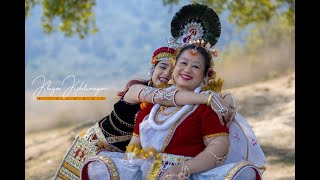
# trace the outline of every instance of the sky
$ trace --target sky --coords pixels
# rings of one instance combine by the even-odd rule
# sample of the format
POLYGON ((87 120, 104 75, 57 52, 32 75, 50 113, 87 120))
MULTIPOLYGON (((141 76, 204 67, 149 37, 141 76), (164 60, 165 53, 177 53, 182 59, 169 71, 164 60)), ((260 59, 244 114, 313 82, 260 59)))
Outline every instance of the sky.
MULTIPOLYGON (((107 0, 109 1, 97 0, 94 8, 94 12, 96 17, 96 24, 100 31, 94 35, 89 35, 85 39, 81 39, 77 36, 71 37, 66 37, 60 32, 55 32, 49 35, 43 33, 41 26, 41 18, 42 10, 40 5, 36 6, 32 9, 31 14, 25 21, 25 56, 26 90, 36 91, 43 83, 51 83, 51 89, 63 88, 73 82, 77 82, 91 88, 122 89, 128 80, 135 78, 141 78, 146 79, 147 77, 153 51, 159 47, 167 45, 167 39, 171 38, 170 26, 171 20, 176 12, 183 6, 190 2, 185 0, 177 5, 168 6, 163 6, 162 1, 135 0, 125 1, 107 0)), ((216 45, 217 50, 222 48, 232 41, 241 41, 241 37, 233 25, 227 21, 227 14, 223 13, 220 18, 222 28, 220 37, 216 45)))

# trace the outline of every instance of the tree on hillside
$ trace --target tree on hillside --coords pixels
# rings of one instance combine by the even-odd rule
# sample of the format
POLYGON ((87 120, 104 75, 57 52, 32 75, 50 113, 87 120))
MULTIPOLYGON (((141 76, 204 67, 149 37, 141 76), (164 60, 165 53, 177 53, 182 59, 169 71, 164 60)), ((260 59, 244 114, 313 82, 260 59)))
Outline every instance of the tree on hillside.
POLYGON ((25 19, 30 15, 30 11, 35 5, 40 4, 42 5, 42 9, 43 13, 41 18, 42 22, 42 27, 44 32, 49 34, 57 30, 57 28, 67 36, 72 36, 76 33, 82 39, 90 33, 96 33, 98 30, 95 24, 95 16, 93 12, 93 7, 96 5, 95 0, 25 0, 25 19), (60 22, 58 25, 54 24, 55 18, 58 18, 60 22))
MULTIPOLYGON (((95 24, 95 16, 93 12, 93 8, 96 4, 96 0, 25 0, 25 18, 29 17, 30 10, 37 4, 41 4, 43 9, 42 20, 43 31, 49 34, 58 29, 66 35, 68 36, 72 36, 76 34, 81 38, 83 38, 91 33, 96 33, 98 29, 95 24), (53 20, 57 18, 61 21, 59 25, 54 24, 53 20)), ((219 14, 225 11, 229 11, 229 21, 236 24, 240 29, 250 24, 256 24, 270 21, 274 16, 285 17, 292 27, 294 26, 295 18, 295 4, 294 0, 279 0, 275 1, 269 0, 263 0, 259 1, 255 0, 239 0, 235 1, 229 0, 191 0, 189 2, 205 4, 214 9, 219 14)), ((181 0, 162 0, 164 5, 177 5, 181 0)))
POLYGON ((230 11, 229 17, 229 21, 236 24, 240 29, 252 23, 253 24, 264 22, 268 22, 270 20, 275 16, 283 16, 290 22, 292 27, 294 25, 295 13, 295 7, 294 0, 279 0, 275 1, 269 0, 263 0, 259 1, 255 0, 239 0, 235 1, 229 0, 228 1, 224 0, 192 0, 193 3, 198 3, 205 4, 210 7, 214 9, 219 14, 227 10, 230 11))

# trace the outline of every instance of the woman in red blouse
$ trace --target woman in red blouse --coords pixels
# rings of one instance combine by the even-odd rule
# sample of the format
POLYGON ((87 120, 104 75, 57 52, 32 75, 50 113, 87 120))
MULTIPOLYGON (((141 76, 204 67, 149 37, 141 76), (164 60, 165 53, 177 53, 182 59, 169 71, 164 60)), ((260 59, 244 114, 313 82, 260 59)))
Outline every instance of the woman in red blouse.
MULTIPOLYGON (((213 67, 212 56, 216 56, 216 51, 210 46, 215 44, 220 34, 220 25, 219 18, 213 10, 204 5, 194 4, 182 7, 176 14, 171 23, 171 32, 175 40, 170 42, 172 46, 176 43, 179 48, 172 77, 174 84, 164 91, 143 89, 138 94, 139 99, 143 100, 151 96, 152 104, 140 112, 134 128, 133 136, 124 154, 115 152, 101 151, 90 166, 84 165, 88 169, 87 174, 82 174, 82 179, 109 179, 156 179, 244 179, 249 180, 262 178, 259 170, 248 162, 243 161, 243 157, 233 153, 236 149, 229 150, 232 139, 229 135, 229 129, 222 119, 229 110, 217 102, 215 86, 219 87, 219 83, 208 80, 213 76, 213 67), (209 95, 206 104, 190 105, 183 105, 174 99, 178 91, 186 91, 198 93, 204 93, 209 95), (171 107, 158 105, 156 100, 171 100, 175 106, 171 107), (233 156, 233 160, 239 157, 239 161, 228 161, 233 156), (214 85, 206 88, 209 84, 214 85), (234 154, 228 155, 229 151, 234 154)), ((186 95, 185 99, 193 98, 186 95)), ((245 137, 242 142, 248 141, 245 137)))
MULTIPOLYGON (((228 129, 226 125, 220 123, 218 116, 210 107, 204 104, 194 106, 190 105, 170 107, 170 108, 157 104, 151 105, 139 114, 134 130, 134 135, 129 145, 127 153, 132 153, 126 158, 135 159, 132 155, 140 147, 146 151, 161 153, 162 159, 161 168, 156 169, 144 168, 150 172, 146 172, 143 168, 144 177, 153 178, 161 177, 166 178, 181 176, 185 177, 212 169, 224 160, 228 152, 229 144, 228 133, 228 129), (168 156, 164 158, 176 160, 165 162, 162 156, 168 156), (181 163, 176 159, 181 157, 181 163)), ((171 87, 174 93, 180 90, 199 92, 201 89, 201 84, 207 75, 211 63, 211 56, 204 47, 192 45, 189 45, 182 48, 176 59, 175 67, 172 75, 176 85, 171 87)), ((161 98, 165 95, 155 93, 154 98, 161 98)), ((155 166, 157 159, 149 165, 155 166)), ((209 106, 211 99, 208 99, 209 106)))
MULTIPOLYGON (((201 94, 198 92, 195 93, 188 88, 183 89, 179 89, 179 92, 174 89, 169 89, 166 91, 159 89, 144 86, 135 84, 130 87, 129 95, 128 97, 134 97, 134 100, 153 102, 147 106, 146 110, 142 110, 139 114, 143 114, 148 113, 154 103, 165 104, 169 105, 174 104, 178 107, 172 106, 162 106, 162 108, 173 109, 178 109, 183 107, 176 104, 186 104, 186 102, 198 102, 198 104, 205 104, 200 106, 195 113, 195 114, 207 119, 213 116, 215 120, 213 121, 206 121, 200 122, 201 119, 196 118, 192 115, 187 121, 196 125, 201 122, 204 128, 202 133, 199 128, 198 131, 193 131, 193 126, 188 123, 184 123, 178 128, 179 133, 186 130, 190 129, 191 133, 188 133, 189 137, 186 138, 195 136, 197 140, 197 144, 193 143, 188 143, 188 141, 180 141, 179 137, 175 140, 173 140, 170 146, 165 149, 169 152, 167 153, 178 154, 184 149, 182 148, 187 148, 192 151, 185 151, 188 153, 183 155, 192 157, 199 153, 202 148, 203 150, 204 146, 201 133, 207 134, 206 138, 211 138, 212 136, 219 135, 215 133, 216 130, 223 132, 220 135, 227 135, 228 130, 225 123, 232 119, 232 115, 236 112, 229 105, 230 103, 222 99, 219 94, 201 94), (219 118, 215 112, 213 111, 219 108, 216 103, 209 101, 209 106, 206 105, 210 97, 213 98, 213 97, 217 98, 218 102, 222 104, 222 107, 226 107, 228 109, 228 113, 224 114, 220 114, 219 118), (165 94, 165 93, 169 94, 165 97, 167 98, 162 98, 161 94, 165 94), (130 94, 132 92, 136 92, 137 95, 130 94), (197 121, 192 120, 192 117, 197 121), (221 130, 216 129, 221 127, 221 130), (176 148, 176 143, 179 148, 176 148), (217 127, 212 129, 211 127, 217 127)), ((92 161, 104 161, 99 157, 95 157, 95 156, 88 159, 84 164, 84 168, 82 168, 81 173, 82 179, 89 179, 88 174, 95 174, 91 173, 91 169, 100 169, 98 168, 93 168, 95 163, 92 161)), ((210 66, 210 59, 206 65, 207 70, 210 66)), ((203 79, 202 76, 202 80, 198 78, 196 83, 201 83, 203 79)), ((144 116, 139 115, 137 119, 140 117, 140 122, 144 116)), ((103 154, 105 152, 99 152, 98 156, 103 154)), ((204 76, 203 69, 200 75, 204 76)), ((111 154, 117 154, 111 152, 107 149, 111 154)), ((137 129, 138 125, 134 127, 137 129)), ((140 134, 137 131, 136 134, 140 134)), ((218 115, 220 113, 217 111, 218 115)), ((203 64, 203 68, 205 67, 203 64)), ((90 179, 92 179, 92 175, 90 179)))
MULTIPOLYGON (((177 56, 174 70, 172 76, 176 84, 166 89, 169 91, 152 91, 152 99, 171 99, 177 106, 169 107, 151 104, 141 111, 135 124, 133 136, 127 148, 126 153, 122 153, 103 151, 99 153, 97 158, 92 158, 93 162, 92 166, 88 166, 88 173, 81 173, 82 179, 111 179, 181 179, 224 179, 228 177, 231 179, 241 170, 243 176, 239 179, 260 179, 260 175, 257 169, 246 162, 242 162, 223 164, 229 152, 229 130, 226 124, 221 123, 217 114, 212 108, 213 101, 215 96, 213 91, 206 91, 210 94, 206 104, 194 105, 187 105, 179 106, 175 100, 175 95, 179 90, 191 91, 199 94, 204 83, 207 78, 210 67, 211 55, 204 47, 191 44, 182 48, 177 56)), ((87 168, 88 162, 84 167, 87 168)))

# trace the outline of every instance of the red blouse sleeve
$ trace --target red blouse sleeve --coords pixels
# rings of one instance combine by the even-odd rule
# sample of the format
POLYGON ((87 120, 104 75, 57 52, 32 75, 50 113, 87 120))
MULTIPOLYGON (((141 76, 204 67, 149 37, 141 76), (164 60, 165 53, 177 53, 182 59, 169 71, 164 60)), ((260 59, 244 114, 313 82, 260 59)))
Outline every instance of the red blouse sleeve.
POLYGON ((203 137, 212 137, 222 135, 228 135, 229 131, 228 127, 226 125, 222 125, 219 120, 218 115, 212 110, 210 106, 202 105, 200 105, 203 110, 201 114, 201 125, 202 133, 203 137))
POLYGON ((135 124, 133 133, 136 135, 139 135, 139 126, 142 121, 143 121, 144 117, 148 115, 150 112, 154 104, 148 104, 148 106, 144 109, 139 112, 141 113, 139 113, 135 124))

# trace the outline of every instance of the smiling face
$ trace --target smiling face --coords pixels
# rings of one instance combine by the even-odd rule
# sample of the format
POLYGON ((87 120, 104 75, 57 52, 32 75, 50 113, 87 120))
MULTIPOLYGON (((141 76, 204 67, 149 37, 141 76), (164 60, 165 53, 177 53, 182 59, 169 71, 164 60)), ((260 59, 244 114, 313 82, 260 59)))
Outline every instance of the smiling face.
POLYGON ((154 85, 159 85, 161 83, 167 83, 171 77, 171 72, 173 68, 173 66, 170 61, 171 60, 161 60, 163 61, 159 61, 155 67, 154 71, 152 75, 152 81, 154 85))
POLYGON ((192 91, 197 87, 200 85, 204 78, 205 66, 205 60, 204 56, 200 53, 193 54, 191 53, 191 49, 186 49, 179 55, 172 75, 174 79, 176 82, 176 89, 181 90, 185 90, 192 91))

